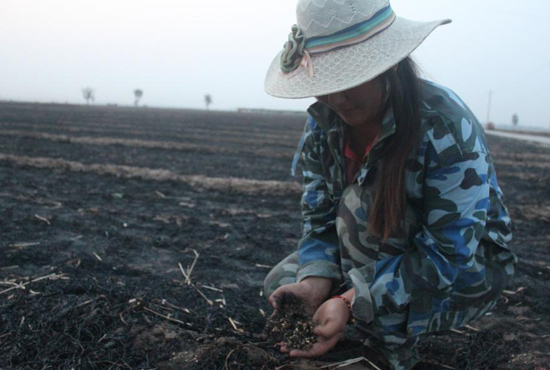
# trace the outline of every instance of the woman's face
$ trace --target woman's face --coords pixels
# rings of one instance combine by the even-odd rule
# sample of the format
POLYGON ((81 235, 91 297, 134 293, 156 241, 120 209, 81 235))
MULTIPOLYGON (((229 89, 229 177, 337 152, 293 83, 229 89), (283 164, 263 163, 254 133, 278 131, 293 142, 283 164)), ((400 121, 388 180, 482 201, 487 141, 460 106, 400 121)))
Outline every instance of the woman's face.
POLYGON ((379 77, 358 86, 341 92, 316 97, 318 100, 328 105, 342 118, 344 122, 351 126, 361 126, 375 124, 379 121, 383 113, 386 99, 383 78, 379 77))

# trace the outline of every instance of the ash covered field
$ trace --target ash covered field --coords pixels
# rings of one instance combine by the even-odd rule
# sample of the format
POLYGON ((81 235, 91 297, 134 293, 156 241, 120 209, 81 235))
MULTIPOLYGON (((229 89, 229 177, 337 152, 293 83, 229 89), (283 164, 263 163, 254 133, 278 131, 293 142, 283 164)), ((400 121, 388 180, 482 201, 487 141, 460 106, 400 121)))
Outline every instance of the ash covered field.
MULTIPOLYGON (((321 366, 335 367, 345 359, 362 357, 351 336, 330 354, 315 361, 289 360, 260 336, 271 310, 261 293, 263 278, 271 267, 294 249, 300 234, 300 180, 289 176, 292 159, 306 116, 153 109, 0 103, 0 369, 229 369, 311 369, 321 366)), ((424 338, 421 347, 423 362, 416 369, 550 369, 550 149, 510 139, 488 136, 499 180, 514 222, 514 245, 520 259, 515 277, 492 314, 462 330, 424 338)))

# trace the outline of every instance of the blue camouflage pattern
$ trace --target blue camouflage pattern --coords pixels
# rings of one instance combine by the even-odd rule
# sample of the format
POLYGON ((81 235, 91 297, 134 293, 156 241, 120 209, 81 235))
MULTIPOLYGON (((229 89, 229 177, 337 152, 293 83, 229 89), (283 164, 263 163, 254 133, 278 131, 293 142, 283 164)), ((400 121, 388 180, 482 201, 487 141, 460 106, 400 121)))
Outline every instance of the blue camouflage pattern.
POLYGON ((412 337, 425 333, 460 327, 483 315, 492 308, 513 273, 517 258, 509 246, 511 238, 511 221, 498 184, 489 148, 481 125, 466 105, 450 89, 422 80, 423 98, 421 132, 415 149, 409 157, 405 176, 408 205, 403 226, 406 235, 393 235, 384 242, 370 232, 368 222, 370 209, 374 198, 376 174, 382 165, 380 158, 381 148, 396 130, 392 109, 388 110, 383 120, 380 135, 352 184, 346 184, 343 154, 343 122, 337 114, 320 102, 311 106, 299 149, 303 174, 302 219, 302 233, 297 252, 296 280, 300 281, 309 276, 331 278, 348 289, 356 287, 352 308, 359 329, 392 345, 410 343, 412 337))

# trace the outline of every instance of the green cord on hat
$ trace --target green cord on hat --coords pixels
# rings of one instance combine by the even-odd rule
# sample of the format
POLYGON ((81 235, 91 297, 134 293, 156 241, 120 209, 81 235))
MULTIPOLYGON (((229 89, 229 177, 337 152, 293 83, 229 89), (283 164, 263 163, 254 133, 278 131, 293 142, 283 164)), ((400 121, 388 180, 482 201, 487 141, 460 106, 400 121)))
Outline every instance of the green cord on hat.
POLYGON ((284 51, 281 57, 280 66, 281 70, 285 73, 289 73, 294 71, 300 66, 302 59, 304 55, 305 39, 297 25, 292 25, 292 34, 289 34, 288 42, 285 43, 284 47, 284 51))

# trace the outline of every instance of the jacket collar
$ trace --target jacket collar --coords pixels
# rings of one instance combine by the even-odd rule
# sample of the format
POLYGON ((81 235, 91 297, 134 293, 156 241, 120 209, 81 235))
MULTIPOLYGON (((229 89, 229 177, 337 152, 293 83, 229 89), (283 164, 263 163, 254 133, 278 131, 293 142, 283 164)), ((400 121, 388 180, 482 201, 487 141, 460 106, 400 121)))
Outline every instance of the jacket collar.
POLYGON ((323 130, 327 132, 334 126, 339 126, 343 123, 340 117, 327 105, 318 101, 310 106, 307 111, 309 114, 323 130))

